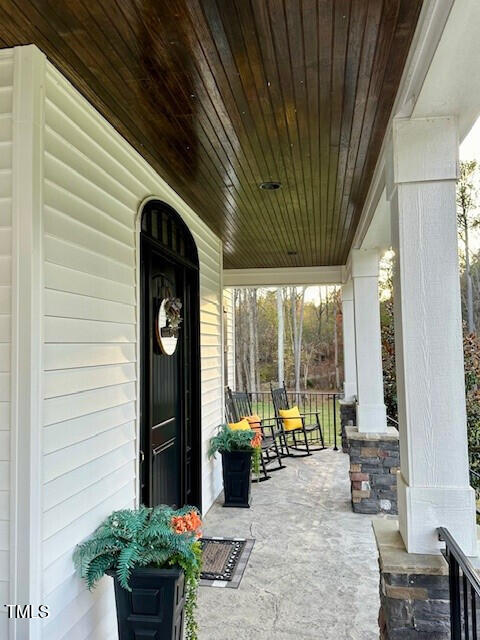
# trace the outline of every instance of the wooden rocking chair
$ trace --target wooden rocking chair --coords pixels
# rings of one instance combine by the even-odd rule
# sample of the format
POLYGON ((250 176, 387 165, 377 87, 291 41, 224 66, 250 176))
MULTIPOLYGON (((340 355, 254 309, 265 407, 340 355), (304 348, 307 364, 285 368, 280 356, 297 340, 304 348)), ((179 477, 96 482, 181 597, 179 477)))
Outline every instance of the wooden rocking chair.
POLYGON ((281 415, 281 411, 291 409, 285 384, 280 387, 275 389, 270 384, 272 400, 279 429, 281 432, 280 446, 283 454, 293 457, 309 456, 313 452, 326 449, 320 420, 318 412, 299 413, 298 416, 286 417, 281 415), (299 426, 291 429, 286 429, 285 425, 288 420, 299 420, 299 426), (292 449, 302 453, 291 453, 292 449), (321 446, 312 446, 312 443, 317 444, 321 446))
MULTIPOLYGON (((272 472, 286 467, 282 463, 282 458, 278 444, 278 433, 276 419, 261 421, 252 425, 252 429, 259 429, 262 434, 261 457, 260 462, 261 464, 262 476, 259 481, 263 481, 271 478, 266 471, 272 472), (271 465, 275 465, 272 469, 271 465)), ((233 391, 227 386, 225 392, 225 397, 227 417, 229 421, 237 422, 245 418, 253 415, 250 393, 246 392, 233 391)))

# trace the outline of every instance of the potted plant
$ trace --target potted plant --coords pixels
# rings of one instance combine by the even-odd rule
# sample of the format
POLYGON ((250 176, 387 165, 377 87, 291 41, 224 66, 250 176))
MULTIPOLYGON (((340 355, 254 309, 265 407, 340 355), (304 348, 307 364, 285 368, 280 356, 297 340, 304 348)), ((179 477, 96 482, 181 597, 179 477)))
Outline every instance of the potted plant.
POLYGON ((77 547, 74 553, 74 564, 90 590, 106 573, 114 578, 119 640, 126 640, 135 637, 154 637, 171 640, 183 637, 184 617, 186 636, 189 640, 197 640, 197 626, 195 615, 198 582, 201 565, 201 547, 199 542, 201 521, 197 508, 187 506, 178 510, 163 505, 155 508, 142 507, 138 509, 113 512, 97 529, 91 537, 77 547))
POLYGON ((217 452, 221 453, 222 459, 224 494, 224 506, 250 508, 250 502, 252 458, 253 456, 253 469, 255 473, 259 473, 261 450, 261 442, 262 436, 260 431, 250 429, 247 421, 246 428, 231 429, 229 425, 225 424, 220 426, 216 435, 210 439, 209 457, 214 457, 217 452))

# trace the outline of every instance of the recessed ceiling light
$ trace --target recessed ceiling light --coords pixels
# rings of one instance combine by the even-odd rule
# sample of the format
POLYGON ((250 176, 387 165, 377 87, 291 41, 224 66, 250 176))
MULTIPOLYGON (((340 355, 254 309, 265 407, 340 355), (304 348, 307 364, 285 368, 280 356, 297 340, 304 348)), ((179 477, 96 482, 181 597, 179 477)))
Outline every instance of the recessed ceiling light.
POLYGON ((280 189, 282 185, 281 184, 280 182, 272 181, 268 181, 260 184, 260 189, 265 190, 276 190, 280 189))

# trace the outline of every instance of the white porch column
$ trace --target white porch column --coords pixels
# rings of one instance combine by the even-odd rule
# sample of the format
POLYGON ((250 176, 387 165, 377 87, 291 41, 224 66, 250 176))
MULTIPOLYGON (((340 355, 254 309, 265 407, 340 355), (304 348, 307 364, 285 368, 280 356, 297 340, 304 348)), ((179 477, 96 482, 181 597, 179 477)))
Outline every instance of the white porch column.
POLYGON ((342 285, 342 313, 343 335, 344 369, 344 396, 345 400, 353 400, 357 393, 356 366, 355 334, 354 315, 353 288, 353 282, 350 280, 342 285))
POLYGON ((383 393, 383 380, 381 350, 380 316, 378 282, 378 270, 379 256, 377 250, 352 250, 353 304, 354 308, 357 384, 358 403, 357 408, 357 425, 359 432, 373 432, 377 433, 386 431, 386 412, 383 393))
POLYGON ((401 470, 398 479, 399 517, 400 530, 408 553, 438 553, 437 526, 446 526, 467 555, 477 554, 474 492, 469 486, 464 379, 455 194, 458 146, 456 119, 447 117, 420 119, 399 119, 394 122, 390 165, 387 169, 387 193, 392 209, 392 239, 396 257, 394 275, 394 303, 401 470))

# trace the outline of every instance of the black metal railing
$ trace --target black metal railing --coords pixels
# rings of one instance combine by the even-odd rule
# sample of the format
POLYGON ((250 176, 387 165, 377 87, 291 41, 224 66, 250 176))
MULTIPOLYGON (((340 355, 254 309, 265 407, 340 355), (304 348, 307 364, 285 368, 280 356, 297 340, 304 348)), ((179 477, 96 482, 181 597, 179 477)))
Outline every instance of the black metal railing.
POLYGON ((443 553, 449 565, 450 622, 451 626, 451 640, 477 640, 479 627, 478 614, 478 606, 480 594, 480 581, 475 568, 467 557, 462 551, 448 529, 441 527, 438 531, 439 539, 445 543, 445 549, 443 553))
POLYGON ((399 424, 397 420, 388 415, 387 416, 387 423, 389 423, 396 427, 397 429, 399 428, 399 424))
MULTIPOLYGON (((338 401, 343 395, 339 393, 329 392, 302 392, 288 391, 287 394, 290 406, 298 406, 300 413, 310 414, 317 413, 321 423, 325 445, 338 449, 337 443, 341 435, 340 406, 338 401)), ((270 391, 254 391, 250 393, 253 412, 263 420, 274 418, 275 414, 270 391)))

